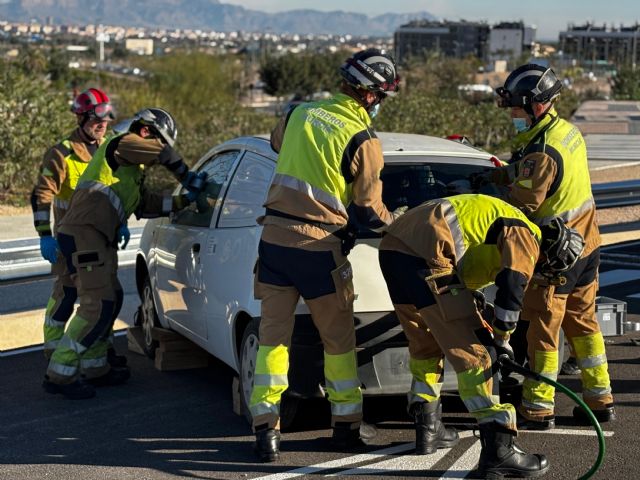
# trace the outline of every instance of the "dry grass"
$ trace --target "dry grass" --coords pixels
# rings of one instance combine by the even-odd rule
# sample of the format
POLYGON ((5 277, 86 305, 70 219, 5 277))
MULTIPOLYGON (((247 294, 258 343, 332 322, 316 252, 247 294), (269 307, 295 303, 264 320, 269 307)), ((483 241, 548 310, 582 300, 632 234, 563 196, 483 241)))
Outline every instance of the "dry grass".
POLYGON ((31 213, 31 208, 28 206, 19 207, 8 205, 4 205, 0 204, 0 216, 9 216, 22 215, 31 213))

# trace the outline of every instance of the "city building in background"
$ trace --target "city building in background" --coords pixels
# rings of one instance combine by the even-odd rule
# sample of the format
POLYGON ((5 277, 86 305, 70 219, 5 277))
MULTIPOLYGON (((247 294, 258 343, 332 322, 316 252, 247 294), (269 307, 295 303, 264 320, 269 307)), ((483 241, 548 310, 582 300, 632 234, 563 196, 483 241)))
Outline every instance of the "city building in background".
POLYGON ((638 43, 640 35, 640 23, 627 27, 623 26, 607 29, 606 23, 600 26, 590 23, 580 25, 569 24, 567 31, 561 31, 559 35, 559 45, 564 62, 590 69, 592 71, 603 71, 612 70, 615 66, 628 65, 635 67, 640 60, 640 51, 638 43))
POLYGON ((461 58, 471 55, 486 61, 488 57, 488 46, 490 31, 490 27, 487 23, 479 22, 455 21, 456 22, 419 20, 400 26, 394 33, 395 56, 397 61, 401 63, 406 61, 410 56, 418 56, 430 51, 439 52, 448 57, 461 58))
POLYGON ((519 22, 502 22, 492 26, 489 37, 489 60, 494 61, 514 59, 515 60, 520 58, 524 55, 529 56, 534 52, 536 36, 536 26, 527 26, 521 21, 519 22))
POLYGON ((421 55, 425 52, 434 51, 448 57, 461 58, 471 55, 485 62, 493 62, 505 60, 516 60, 523 56, 529 56, 533 54, 536 46, 536 26, 527 26, 522 22, 503 22, 493 25, 482 22, 457 21, 453 22, 445 21, 439 22, 420 20, 403 25, 396 30, 394 34, 395 53, 398 61, 403 62, 412 56, 421 55))

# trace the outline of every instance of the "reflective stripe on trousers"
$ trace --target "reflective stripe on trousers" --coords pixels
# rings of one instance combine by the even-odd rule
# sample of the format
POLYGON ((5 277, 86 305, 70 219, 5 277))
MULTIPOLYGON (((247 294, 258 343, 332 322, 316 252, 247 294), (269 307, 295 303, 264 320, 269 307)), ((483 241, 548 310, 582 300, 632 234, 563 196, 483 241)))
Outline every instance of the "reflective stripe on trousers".
POLYGON ((431 402, 437 400, 440 396, 442 385, 442 357, 437 357, 426 359, 416 359, 410 357, 409 363, 409 367, 412 374, 412 380, 411 389, 408 395, 408 404, 414 403, 431 402))
POLYGON ((332 421, 340 421, 339 417, 346 417, 361 416, 362 412, 362 394, 357 373, 357 362, 355 350, 352 350, 343 354, 338 354, 334 355, 324 352, 324 371, 328 396, 331 405, 332 421))
POLYGON ((581 337, 574 337, 572 339, 578 366, 582 369, 583 396, 585 400, 596 397, 610 396, 611 390, 604 340, 602 334, 599 332, 594 334, 581 337))
MULTIPOLYGON (((550 409, 553 413, 554 405, 555 388, 545 383, 526 378, 523 384, 523 392, 522 405, 526 408, 532 410, 544 410, 546 415, 550 409)), ((553 380, 557 380, 559 366, 558 351, 540 351, 536 350, 533 364, 529 363, 533 371, 553 380)))
POLYGON ((457 374, 459 391, 461 398, 469 411, 476 419, 480 423, 485 423, 496 422, 513 431, 517 431, 516 422, 516 415, 514 407, 510 404, 500 404, 499 395, 493 393, 491 386, 491 377, 487 377, 485 369, 479 367, 466 370, 457 374))
POLYGON ((281 397, 288 387, 288 380, 289 356, 288 349, 285 345, 272 346, 260 345, 257 354, 254 375, 254 382, 249 404, 249 409, 253 417, 267 416, 266 422, 273 428, 278 420, 281 397))

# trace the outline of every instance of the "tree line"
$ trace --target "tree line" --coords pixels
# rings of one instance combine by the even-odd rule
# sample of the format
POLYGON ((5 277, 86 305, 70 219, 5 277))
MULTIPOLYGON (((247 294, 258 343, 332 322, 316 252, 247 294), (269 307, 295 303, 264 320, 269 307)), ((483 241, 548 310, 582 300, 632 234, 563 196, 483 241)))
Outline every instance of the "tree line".
MULTIPOLYGON (((260 113, 242 104, 241 97, 249 88, 253 72, 247 72, 248 60, 240 55, 215 56, 184 52, 156 58, 139 58, 138 64, 151 75, 143 79, 68 69, 68 58, 58 49, 44 50, 26 47, 15 61, 0 61, 0 202, 25 204, 36 177, 44 152, 75 127, 75 117, 69 112, 72 88, 81 89, 98 85, 111 96, 120 120, 147 106, 160 106, 175 115, 179 133, 176 147, 190 166, 216 144, 237 136, 269 132, 277 120, 273 114, 260 113)), ((461 96, 457 85, 472 83, 480 65, 477 59, 469 58, 458 60, 428 53, 401 66, 401 90, 398 96, 386 100, 373 126, 379 130, 442 136, 457 134, 466 135, 478 146, 496 154, 508 152, 513 131, 508 112, 497 108, 489 96, 486 100, 461 96)), ((337 71, 349 52, 309 53, 267 57, 261 61, 258 72, 266 93, 286 99, 296 95, 300 98, 310 98, 316 92, 335 91, 341 79, 337 71)), ((622 69, 612 83, 613 99, 640 100, 640 74, 632 69, 622 69)), ((585 97, 598 97, 594 91, 580 96, 566 88, 557 105, 560 114, 567 119, 585 97)), ((162 169, 150 169, 147 180, 158 188, 170 187, 174 180, 162 169)))

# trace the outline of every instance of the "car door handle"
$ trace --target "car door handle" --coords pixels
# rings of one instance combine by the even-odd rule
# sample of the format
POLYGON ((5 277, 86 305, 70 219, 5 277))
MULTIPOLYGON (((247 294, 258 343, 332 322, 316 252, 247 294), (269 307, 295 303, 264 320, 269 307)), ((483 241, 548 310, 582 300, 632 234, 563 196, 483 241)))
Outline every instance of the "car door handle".
POLYGON ((192 252, 195 253, 199 253, 201 247, 199 243, 197 243, 192 245, 192 252))

